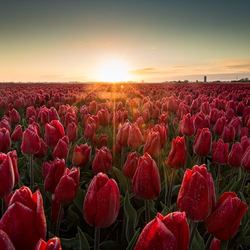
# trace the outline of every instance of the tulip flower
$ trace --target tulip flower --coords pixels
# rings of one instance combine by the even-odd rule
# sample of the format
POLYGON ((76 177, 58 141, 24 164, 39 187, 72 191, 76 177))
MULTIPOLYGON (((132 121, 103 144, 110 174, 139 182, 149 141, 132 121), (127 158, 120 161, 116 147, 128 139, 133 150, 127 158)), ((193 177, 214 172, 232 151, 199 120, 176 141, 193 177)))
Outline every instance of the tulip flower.
POLYGON ((230 152, 228 156, 228 162, 230 166, 235 167, 239 167, 241 166, 241 162, 243 154, 243 149, 240 143, 238 142, 234 144, 233 144, 230 152))
POLYGON ((123 171, 124 175, 130 178, 131 179, 132 179, 136 170, 138 164, 139 156, 137 152, 130 152, 127 156, 126 162, 125 163, 123 167, 123 171))
POLYGON ((14 173, 14 185, 18 184, 20 178, 19 174, 18 165, 18 158, 16 150, 14 150, 7 153, 7 154, 10 158, 11 160, 14 173))
POLYGON ((243 155, 242 159, 241 164, 246 171, 250 172, 250 146, 248 146, 248 147, 243 155))
POLYGON ((21 119, 20 115, 17 110, 13 108, 13 109, 10 110, 9 113, 10 120, 11 124, 15 124, 19 123, 21 119))
POLYGON ((160 136, 159 132, 155 131, 150 131, 148 135, 147 136, 146 142, 144 146, 143 152, 145 153, 146 152, 150 154, 153 157, 157 158, 159 156, 161 149, 161 145, 160 136))
POLYGON ((46 242, 42 239, 40 239, 36 246, 34 250, 62 250, 60 239, 56 237, 52 238, 46 242))
POLYGON ((34 155, 38 158, 42 158, 42 157, 46 156, 48 148, 47 144, 46 144, 42 138, 40 138, 40 147, 39 151, 34 155))
POLYGON ((103 147, 100 149, 96 149, 96 153, 94 159, 92 163, 92 168, 95 174, 99 173, 100 172, 105 172, 109 171, 112 167, 112 155, 110 151, 107 147, 103 147))
POLYGON ((46 124, 45 127, 45 141, 49 147, 50 147, 54 148, 59 140, 60 139, 65 135, 64 128, 62 124, 57 120, 52 120, 51 122, 46 124))
POLYGON ((137 241, 134 250, 149 250, 154 249, 159 250, 164 249, 189 250, 189 229, 185 213, 178 212, 174 212, 164 217, 160 214, 157 214, 156 218, 151 221, 145 226, 140 235, 137 241))
POLYGON ((193 123, 194 117, 193 118, 189 112, 188 114, 184 115, 181 121, 180 122, 180 131, 182 135, 191 136, 194 134, 194 129, 195 131, 194 125, 194 121, 193 123))
POLYGON ((0 230, 0 249, 3 250, 15 250, 15 246, 14 248, 13 244, 6 233, 2 230, 0 230))
POLYGON ((155 162, 148 153, 145 153, 144 155, 139 158, 138 165, 132 180, 133 192, 140 198, 148 200, 157 198, 159 196, 161 188, 160 177, 158 168, 155 162))
POLYGON ((153 131, 158 132, 159 132, 160 140, 161 144, 161 148, 163 148, 165 146, 168 134, 168 128, 166 124, 162 123, 160 124, 156 124, 152 129, 153 131))
POLYGON ((132 148, 133 149, 137 149, 141 144, 142 146, 143 140, 143 136, 137 124, 135 123, 131 124, 131 125, 129 129, 128 140, 127 142, 128 146, 132 148))
POLYGON ((230 142, 234 141, 235 137, 235 128, 232 126, 225 126, 224 128, 221 136, 224 142, 230 142))
POLYGON ((217 239, 226 241, 233 238, 236 234, 239 228, 241 220, 246 212, 248 208, 246 203, 241 201, 234 192, 224 192, 220 197, 214 209, 210 215, 206 220, 206 225, 208 232, 214 235, 217 239))
POLYGON ((172 140, 172 146, 167 159, 166 162, 169 167, 177 169, 180 168, 184 167, 186 160, 186 152, 185 141, 184 137, 180 137, 178 136, 172 140))
POLYGON ((124 147, 128 145, 127 142, 128 144, 128 138, 130 127, 131 126, 129 122, 125 122, 124 124, 119 127, 118 132, 116 137, 116 141, 120 146, 124 147))
POLYGON ((229 148, 229 144, 224 142, 222 139, 217 140, 219 141, 214 141, 212 145, 212 158, 213 162, 215 162, 221 164, 226 164, 228 160, 229 148))
POLYGON ((14 141, 20 141, 22 138, 23 133, 22 131, 22 127, 21 125, 17 125, 11 135, 11 140, 14 141))
POLYGON ((203 221, 208 217, 212 210, 215 202, 215 192, 213 179, 211 174, 207 172, 206 164, 200 166, 196 165, 191 169, 186 169, 179 192, 177 200, 177 205, 181 210, 186 212, 187 216, 193 220, 198 221, 203 221))
POLYGON ((250 138, 246 137, 248 136, 244 136, 241 138, 241 142, 240 142, 244 152, 245 152, 250 145, 250 138))
POLYGON ((56 145, 53 151, 53 157, 56 158, 66 159, 68 154, 68 148, 69 140, 68 136, 65 136, 60 139, 59 140, 56 145))
POLYGON ((39 190, 32 194, 31 190, 27 187, 23 186, 14 193, 10 200, 9 205, 6 211, 2 217, 0 221, 0 230, 2 230, 6 233, 16 249, 33 250, 40 239, 45 239, 46 233, 46 220, 44 212, 43 203, 42 197, 39 190))
POLYGON ((221 241, 215 238, 213 238, 212 242, 211 240, 210 248, 208 249, 213 250, 220 250, 221 248, 221 241))
POLYGON ((109 112, 107 109, 102 109, 98 111, 97 114, 98 120, 99 118, 100 125, 104 126, 108 125, 110 117, 109 112))
POLYGON ((200 129, 197 132, 193 146, 193 149, 196 154, 200 156, 207 156, 209 153, 211 149, 212 141, 212 136, 210 131, 208 128, 207 128, 200 129))
POLYGON ((226 123, 226 118, 223 116, 218 119, 217 120, 213 128, 213 129, 215 133, 216 134, 220 136, 222 134, 224 127, 226 123))
POLYGON ((0 128, 0 152, 7 152, 9 149, 11 145, 11 141, 10 134, 9 130, 8 130, 5 128, 0 128))
POLYGON ((88 162, 90 158, 91 152, 91 148, 86 142, 85 144, 77 145, 76 145, 74 149, 72 158, 72 162, 74 165, 84 167, 88 162))
POLYGON ((76 140, 77 136, 77 126, 75 122, 70 122, 67 126, 66 130, 66 134, 68 137, 70 142, 74 142, 76 140))

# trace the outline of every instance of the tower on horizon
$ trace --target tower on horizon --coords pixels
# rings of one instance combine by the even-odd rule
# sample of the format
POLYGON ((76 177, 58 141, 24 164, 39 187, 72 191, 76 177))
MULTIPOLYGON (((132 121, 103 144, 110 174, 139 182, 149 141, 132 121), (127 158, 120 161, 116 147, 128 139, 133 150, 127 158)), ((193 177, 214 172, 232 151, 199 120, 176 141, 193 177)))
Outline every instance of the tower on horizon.
POLYGON ((204 83, 208 82, 207 81, 207 76, 205 74, 204 79, 204 83))

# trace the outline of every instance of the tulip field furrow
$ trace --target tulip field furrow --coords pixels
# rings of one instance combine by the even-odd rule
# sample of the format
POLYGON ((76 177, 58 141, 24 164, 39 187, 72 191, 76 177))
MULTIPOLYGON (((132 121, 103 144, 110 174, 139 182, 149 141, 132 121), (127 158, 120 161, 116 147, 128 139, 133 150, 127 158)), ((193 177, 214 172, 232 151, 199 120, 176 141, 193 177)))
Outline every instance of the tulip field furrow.
POLYGON ((0 84, 0 250, 112 250, 116 249, 139 250, 189 250, 250 249, 250 182, 250 83, 230 84, 226 83, 172 84, 0 84))

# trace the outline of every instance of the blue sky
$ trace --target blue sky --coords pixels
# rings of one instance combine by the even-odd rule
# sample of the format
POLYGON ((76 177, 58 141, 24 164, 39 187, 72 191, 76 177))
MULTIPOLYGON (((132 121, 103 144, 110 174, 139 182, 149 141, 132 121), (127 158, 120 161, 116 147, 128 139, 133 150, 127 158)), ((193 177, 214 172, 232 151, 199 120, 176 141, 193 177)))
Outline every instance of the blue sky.
POLYGON ((205 73, 211 79, 232 79, 250 76, 250 20, 249 15, 250 1, 215 0, 205 1, 186 0, 188 1, 132 0, 121 1, 117 0, 96 1, 70 0, 46 0, 40 1, 36 0, 10 1, 1 1, 0 16, 0 52, 1 56, 0 65, 0 81, 96 81, 98 72, 96 68, 99 63, 110 58, 119 58, 127 62, 132 79, 139 81, 158 81, 183 79, 200 80, 205 73))

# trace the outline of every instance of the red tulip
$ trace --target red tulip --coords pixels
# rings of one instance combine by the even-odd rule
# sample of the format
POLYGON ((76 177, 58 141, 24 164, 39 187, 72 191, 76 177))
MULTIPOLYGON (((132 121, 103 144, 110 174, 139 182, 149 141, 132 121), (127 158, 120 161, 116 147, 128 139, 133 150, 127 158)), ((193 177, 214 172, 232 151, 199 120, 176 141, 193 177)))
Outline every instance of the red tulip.
POLYGON ((246 137, 248 136, 243 136, 241 139, 241 145, 243 149, 244 153, 246 150, 250 145, 250 138, 246 137))
POLYGON ((75 122, 71 122, 67 125, 66 132, 66 133, 68 137, 70 142, 74 142, 76 140, 77 136, 77 126, 75 122))
POLYGON ((2 198, 10 193, 14 187, 15 181, 15 174, 14 170, 10 156, 3 153, 0 153, 0 184, 1 182, 0 189, 0 198, 2 198))
POLYGON ((35 110, 34 106, 29 106, 28 108, 27 106, 26 113, 26 118, 29 119, 31 117, 36 117, 37 115, 36 108, 35 110))
POLYGON ((186 169, 179 192, 177 200, 177 205, 181 210, 186 212, 187 216, 193 220, 199 221, 203 221, 209 215, 213 208, 215 201, 215 192, 213 179, 211 174, 207 172, 206 164, 200 166, 196 165, 191 169, 186 169))
POLYGON ((221 164, 226 164, 228 160, 229 146, 229 144, 228 143, 224 143, 222 139, 219 139, 216 143, 216 141, 213 142, 212 149, 212 158, 213 162, 215 162, 221 164))
POLYGON ((248 208, 246 203, 241 201, 234 192, 224 192, 220 197, 213 211, 207 219, 206 222, 207 231, 214 235, 217 239, 222 240, 228 240, 233 238, 237 232, 239 228, 241 220, 246 212, 248 208))
POLYGON ((46 233, 46 221, 44 212, 43 203, 42 197, 39 191, 32 193, 28 187, 24 186, 17 190, 16 190, 11 199, 7 210, 2 217, 0 221, 0 229, 4 231, 9 237, 16 249, 33 250, 40 239, 45 239, 46 233))
POLYGON ((41 145, 40 140, 36 127, 33 125, 29 125, 27 129, 23 132, 22 144, 21 145, 21 150, 23 154, 30 154, 32 155, 38 153, 39 150, 41 145))
POLYGON ((241 164, 245 170, 247 170, 249 173, 250 169, 250 146, 248 146, 248 147, 243 155, 242 159, 241 164))
POLYGON ((214 237, 210 245, 210 250, 220 250, 221 248, 221 241, 215 238, 214 237))
POLYGON ((223 141, 226 142, 230 142, 234 141, 235 137, 235 130, 233 126, 224 126, 223 132, 221 138, 222 136, 223 141))
POLYGON ((170 151, 166 162, 169 167, 174 168, 180 168, 184 167, 186 160, 186 152, 185 141, 184 137, 180 137, 178 136, 172 140, 172 146, 170 151))
POLYGON ((158 197, 160 193, 161 187, 160 177, 158 168, 155 162, 148 153, 145 153, 144 155, 139 158, 138 165, 132 181, 133 191, 137 196, 143 199, 154 199, 158 197))
POLYGON ((100 172, 105 172, 109 171, 112 167, 112 155, 110 151, 107 147, 103 147, 100 149, 96 149, 96 153, 94 159, 92 163, 92 168, 95 174, 99 173, 100 172))
POLYGON ((14 185, 15 185, 19 182, 20 176, 19 177, 18 162, 18 158, 16 150, 14 150, 7 153, 7 154, 10 158, 11 160, 14 173, 14 180, 15 178, 14 185))
POLYGON ((228 162, 230 166, 235 167, 239 167, 241 166, 241 162, 243 154, 243 149, 240 143, 238 142, 234 144, 233 144, 230 152, 228 156, 228 162))
POLYGON ((139 156, 137 152, 131 152, 127 155, 127 159, 123 167, 123 171, 124 175, 130 178, 131 179, 132 179, 136 170, 138 164, 139 156))
POLYGON ((127 142, 128 146, 132 148, 132 149, 136 149, 137 148, 141 145, 142 145, 143 141, 143 136, 137 124, 135 123, 131 124, 131 125, 129 129, 128 140, 127 142))
POLYGON ((215 133, 216 134, 220 136, 222 134, 224 127, 226 123, 226 118, 223 116, 219 118, 216 122, 213 128, 213 129, 215 133))
POLYGON ((40 138, 40 147, 39 151, 35 154, 36 157, 41 158, 45 156, 46 156, 48 148, 47 144, 46 144, 42 138, 40 138))
POLYGON ((17 125, 11 135, 11 140, 14 141, 18 141, 22 139, 23 132, 22 131, 22 127, 21 125, 17 125))
POLYGON ((194 117, 189 113, 185 115, 184 115, 181 121, 180 122, 180 131, 182 135, 191 136, 194 134, 194 121, 193 123, 194 117))
POLYGON ((60 139, 59 140, 55 147, 53 151, 53 157, 56 158, 66 159, 68 154, 68 148, 69 140, 68 136, 65 136, 60 139))
POLYGON ((101 125, 104 126, 108 125, 110 117, 109 111, 106 109, 102 109, 97 112, 97 116, 101 125))
POLYGON ((37 244, 35 248, 35 250, 62 250, 60 239, 56 237, 52 238, 46 242, 42 239, 40 239, 40 240, 37 244))
POLYGON ((212 136, 210 130, 207 128, 203 128, 202 130, 198 129, 193 146, 193 149, 196 154, 200 156, 207 156, 209 153, 211 149, 212 141, 212 136))
POLYGON ((19 123, 21 119, 20 115, 17 110, 13 108, 13 109, 10 110, 9 113, 10 120, 11 124, 15 124, 19 123))
POLYGON ((83 212, 84 218, 89 225, 99 228, 104 228, 108 227, 114 223, 118 215, 120 206, 120 194, 118 186, 114 179, 109 179, 107 175, 103 173, 98 173, 92 180, 88 188, 84 201, 83 208, 83 212))
POLYGON ((60 179, 55 189, 55 200, 56 200, 60 203, 66 204, 72 202, 76 196, 79 185, 80 172, 78 168, 73 168, 71 169, 66 169, 66 170, 63 175, 60 179))
POLYGON ((6 233, 4 231, 0 230, 0 249, 3 250, 15 250, 15 246, 14 248, 13 244, 6 233))
POLYGON ((165 146, 168 134, 168 128, 166 124, 162 123, 160 124, 156 124, 152 129, 153 131, 158 132, 159 132, 160 140, 162 149, 165 146))
POLYGON ((84 167, 88 162, 90 158, 91 152, 91 148, 86 142, 85 144, 77 145, 76 145, 74 149, 72 158, 72 162, 74 165, 84 167))
POLYGON ((11 143, 10 133, 9 130, 8 130, 5 128, 0 128, 0 152, 7 152, 9 150, 11 143))
POLYGON ((66 169, 66 167, 64 159, 58 159, 58 158, 51 162, 45 162, 42 167, 43 169, 44 185, 45 191, 49 191, 52 193, 54 193, 56 187, 64 173, 66 169))
POLYGON ((63 125, 57 120, 52 120, 51 122, 46 124, 45 127, 45 140, 48 146, 53 147, 55 147, 57 143, 65 134, 63 125))
POLYGON ((124 124, 119 127, 118 132, 116 138, 116 142, 120 145, 124 147, 127 146, 128 140, 128 138, 130 127, 131 126, 129 122, 125 122, 124 124))
POLYGON ((146 143, 145 143, 143 152, 145 153, 146 152, 150 154, 151 156, 157 158, 155 157, 159 156, 161 149, 161 145, 160 136, 159 132, 156 132, 152 130, 152 132, 151 130, 147 136, 146 143))

